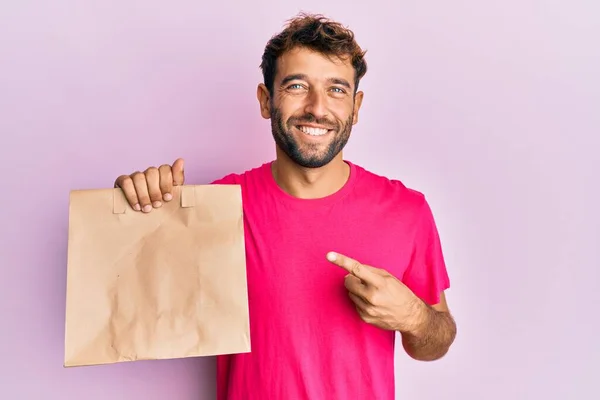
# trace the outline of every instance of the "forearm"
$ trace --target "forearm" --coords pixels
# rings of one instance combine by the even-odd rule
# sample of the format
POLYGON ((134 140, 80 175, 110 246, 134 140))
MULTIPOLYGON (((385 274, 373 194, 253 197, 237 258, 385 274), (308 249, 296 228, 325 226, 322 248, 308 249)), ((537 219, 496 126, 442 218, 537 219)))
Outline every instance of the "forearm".
POLYGON ((454 319, 449 312, 439 311, 420 301, 415 310, 415 321, 414 325, 410 330, 401 333, 403 346, 408 355, 417 360, 426 361, 431 361, 436 360, 444 356, 448 351, 455 338, 457 329, 454 319))

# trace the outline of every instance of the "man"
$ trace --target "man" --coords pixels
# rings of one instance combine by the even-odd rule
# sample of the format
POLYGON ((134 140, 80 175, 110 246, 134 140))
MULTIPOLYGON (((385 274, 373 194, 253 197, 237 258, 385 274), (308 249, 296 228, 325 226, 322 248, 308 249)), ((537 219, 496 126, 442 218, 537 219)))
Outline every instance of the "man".
MULTIPOLYGON (((394 332, 400 332, 404 349, 412 357, 419 360, 435 360, 446 354, 455 337, 456 329, 444 296, 449 281, 433 216, 423 195, 404 186, 401 182, 376 175, 342 158, 342 151, 358 118, 363 95, 358 86, 367 69, 364 54, 348 29, 321 16, 300 15, 266 45, 261 66, 265 81, 258 86, 257 95, 262 116, 270 120, 276 147, 276 160, 240 174, 232 174, 212 183, 241 185, 244 204, 247 264, 252 352, 218 357, 218 398, 223 400, 394 399, 394 332)), ((184 161, 179 159, 173 164, 121 176, 116 181, 135 210, 149 212, 171 198, 172 186, 184 184, 184 161)))

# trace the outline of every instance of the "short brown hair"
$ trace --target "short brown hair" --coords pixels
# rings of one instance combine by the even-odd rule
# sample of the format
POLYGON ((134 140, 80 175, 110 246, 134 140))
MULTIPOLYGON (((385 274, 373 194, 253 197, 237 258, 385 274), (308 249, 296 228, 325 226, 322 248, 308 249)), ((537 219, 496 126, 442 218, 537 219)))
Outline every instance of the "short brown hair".
POLYGON ((366 52, 362 50, 355 40, 353 32, 339 23, 331 20, 319 14, 311 14, 301 13, 297 16, 289 20, 284 30, 270 39, 265 48, 260 66, 263 74, 264 83, 272 96, 277 64, 277 59, 286 52, 298 47, 304 47, 318 52, 327 56, 342 58, 349 58, 355 71, 355 91, 357 90, 360 79, 366 74, 367 66, 364 56, 366 52))

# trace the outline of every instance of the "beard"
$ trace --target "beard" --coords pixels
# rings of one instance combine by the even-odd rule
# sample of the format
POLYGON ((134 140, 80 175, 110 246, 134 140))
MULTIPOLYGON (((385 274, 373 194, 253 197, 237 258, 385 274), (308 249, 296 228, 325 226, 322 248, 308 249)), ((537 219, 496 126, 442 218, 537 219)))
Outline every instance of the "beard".
POLYGON ((343 123, 332 121, 325 119, 317 119, 312 114, 307 114, 299 117, 295 116, 291 117, 284 123, 280 110, 271 104, 272 115, 271 116, 271 127, 273 137, 278 147, 295 163, 304 168, 319 168, 326 165, 339 154, 348 142, 352 129, 353 113, 351 113, 348 119, 343 123), (303 124, 301 123, 313 123, 321 125, 331 130, 329 134, 333 134, 333 137, 328 144, 306 143, 301 143, 297 140, 292 132, 295 126, 303 124))

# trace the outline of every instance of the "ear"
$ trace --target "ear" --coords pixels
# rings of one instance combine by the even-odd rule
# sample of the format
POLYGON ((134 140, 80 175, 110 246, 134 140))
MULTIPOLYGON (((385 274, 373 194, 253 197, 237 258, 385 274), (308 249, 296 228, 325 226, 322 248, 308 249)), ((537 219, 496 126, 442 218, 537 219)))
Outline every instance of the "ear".
POLYGON ((362 91, 358 91, 355 96, 354 101, 354 105, 353 120, 352 124, 354 125, 359 122, 358 121, 358 116, 360 108, 361 107, 364 94, 362 91))
POLYGON ((270 95, 268 90, 266 86, 262 83, 257 86, 257 98, 259 102, 260 110, 261 114, 263 118, 268 119, 271 117, 270 102, 270 95))

